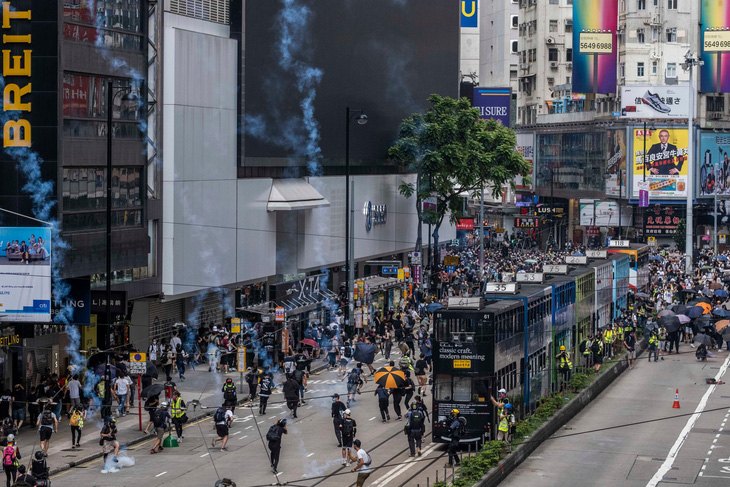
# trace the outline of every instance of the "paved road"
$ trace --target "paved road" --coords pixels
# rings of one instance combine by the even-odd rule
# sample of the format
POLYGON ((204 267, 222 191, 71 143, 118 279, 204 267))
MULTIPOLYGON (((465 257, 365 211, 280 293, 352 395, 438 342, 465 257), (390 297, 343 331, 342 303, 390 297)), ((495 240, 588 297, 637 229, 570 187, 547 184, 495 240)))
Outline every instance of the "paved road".
MULTIPOLYGON (((147 486, 212 486, 219 476, 231 478, 240 486, 270 485, 278 481, 270 471, 268 457, 261 438, 278 417, 291 418, 279 389, 270 400, 266 416, 259 417, 257 409, 238 408, 227 452, 210 448, 210 440, 216 436, 211 419, 186 424, 184 441, 179 448, 170 448, 154 456, 149 454, 150 441, 134 446, 128 452, 135 460, 135 466, 122 469, 119 473, 100 475, 101 461, 97 460, 54 476, 54 485, 74 485, 105 486, 136 485, 136 480, 147 486)), ((354 484, 356 475, 341 465, 340 450, 337 446, 330 415, 331 396, 335 391, 345 398, 346 383, 338 380, 337 373, 325 371, 310 378, 307 404, 299 409, 299 419, 289 419, 289 434, 283 438, 279 480, 293 485, 330 487, 354 484)), ((395 420, 391 405, 391 422, 382 424, 378 410, 373 383, 369 381, 351 408, 358 425, 358 435, 365 448, 371 451, 376 469, 367 483, 378 487, 405 485, 426 485, 425 476, 429 472, 433 484, 436 468, 444 463, 445 448, 425 440, 422 458, 409 458, 406 439, 402 432, 403 422, 395 420)), ((375 367, 386 365, 380 355, 376 360, 375 367)), ((390 358, 399 359, 397 352, 390 358)))
POLYGON ((662 361, 649 363, 644 356, 638 361, 636 369, 627 371, 578 415, 539 448, 507 478, 505 484, 511 487, 599 485, 646 486, 689 484, 704 486, 726 486, 730 481, 730 425, 726 425, 730 412, 730 384, 713 386, 705 384, 705 378, 728 379, 727 369, 730 360, 727 351, 705 363, 698 363, 690 346, 682 345, 681 354, 668 356, 662 361), (673 409, 674 393, 679 388, 680 409, 673 409))

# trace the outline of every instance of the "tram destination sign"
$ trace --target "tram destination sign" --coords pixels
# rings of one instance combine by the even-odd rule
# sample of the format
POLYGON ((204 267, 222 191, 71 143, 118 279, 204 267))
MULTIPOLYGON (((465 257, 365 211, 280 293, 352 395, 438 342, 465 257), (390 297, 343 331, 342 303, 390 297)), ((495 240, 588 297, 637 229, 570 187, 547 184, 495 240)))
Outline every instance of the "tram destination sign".
POLYGON ((485 353, 479 353, 478 345, 474 343, 452 342, 439 341, 435 343, 434 352, 434 356, 435 366, 438 373, 455 374, 474 373, 479 372, 479 369, 487 366, 486 357, 485 353))
POLYGON ((607 257, 607 251, 603 250, 587 250, 586 253, 586 257, 590 259, 606 259, 607 257))
POLYGON ((519 284, 515 282, 508 282, 504 283, 500 282, 488 282, 485 286, 485 293, 501 293, 516 294, 519 290, 519 284))
POLYGON ((544 273, 515 273, 516 282, 521 283, 543 283, 544 279, 544 273))
POLYGON ((568 274, 568 266, 564 264, 559 265, 544 265, 542 270, 544 274, 568 274))
POLYGON ((579 265, 583 265, 587 264, 587 256, 566 256, 565 259, 565 264, 579 265))

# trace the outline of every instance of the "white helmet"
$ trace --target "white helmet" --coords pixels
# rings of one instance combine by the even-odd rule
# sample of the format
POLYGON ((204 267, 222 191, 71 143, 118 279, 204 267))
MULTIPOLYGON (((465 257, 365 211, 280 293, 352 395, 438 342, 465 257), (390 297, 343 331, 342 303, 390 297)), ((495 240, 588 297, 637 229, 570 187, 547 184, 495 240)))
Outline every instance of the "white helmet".
POLYGON ((7 437, 7 441, 9 442, 13 442, 15 438, 16 437, 12 434, 9 434, 7 437))

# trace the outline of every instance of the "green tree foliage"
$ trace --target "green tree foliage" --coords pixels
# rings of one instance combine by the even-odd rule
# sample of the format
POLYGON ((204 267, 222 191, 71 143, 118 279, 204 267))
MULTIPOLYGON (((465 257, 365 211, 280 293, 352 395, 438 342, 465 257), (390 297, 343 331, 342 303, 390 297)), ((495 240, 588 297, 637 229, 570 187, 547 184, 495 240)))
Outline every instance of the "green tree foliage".
POLYGON ((676 232, 673 237, 675 243, 677 247, 680 252, 685 252, 686 244, 686 219, 681 219, 677 227, 676 232))
POLYGON ((414 113, 402 122, 398 139, 388 151, 390 159, 406 166, 418 175, 416 184, 402 182, 398 191, 406 197, 416 196, 417 211, 422 222, 434 225, 434 241, 438 246, 438 230, 447 214, 453 224, 463 217, 462 197, 466 194, 472 194, 484 187, 490 189, 495 198, 499 198, 507 185, 514 187, 514 178, 519 175, 528 175, 531 168, 516 150, 516 139, 514 131, 495 121, 479 119, 479 110, 472 107, 466 97, 458 100, 433 94, 429 97, 430 107, 426 113, 414 113), (437 206, 435 211, 421 211, 421 201, 432 196, 436 196, 437 206))

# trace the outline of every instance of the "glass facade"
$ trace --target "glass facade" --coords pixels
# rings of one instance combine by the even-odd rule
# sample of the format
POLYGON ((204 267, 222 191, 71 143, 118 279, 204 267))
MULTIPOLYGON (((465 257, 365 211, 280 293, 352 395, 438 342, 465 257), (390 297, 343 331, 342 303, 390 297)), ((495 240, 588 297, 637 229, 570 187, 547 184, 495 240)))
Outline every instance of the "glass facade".
POLYGON ((64 38, 72 41, 93 43, 99 46, 119 49, 140 50, 143 45, 141 33, 141 19, 140 2, 136 0, 65 0, 63 12, 64 27, 63 25, 64 38))
POLYGON ((572 197, 576 197, 574 192, 589 191, 605 191, 605 178, 607 137, 605 131, 599 132, 537 134, 537 164, 535 170, 535 182, 538 189, 550 191, 552 183, 555 196, 563 196, 567 193, 573 193, 572 197))

